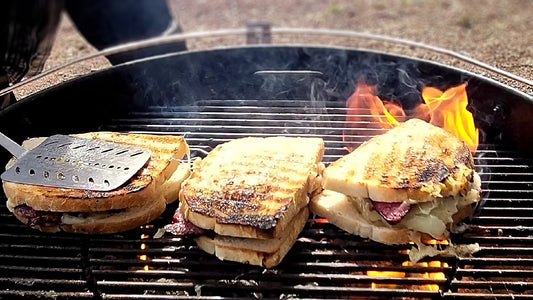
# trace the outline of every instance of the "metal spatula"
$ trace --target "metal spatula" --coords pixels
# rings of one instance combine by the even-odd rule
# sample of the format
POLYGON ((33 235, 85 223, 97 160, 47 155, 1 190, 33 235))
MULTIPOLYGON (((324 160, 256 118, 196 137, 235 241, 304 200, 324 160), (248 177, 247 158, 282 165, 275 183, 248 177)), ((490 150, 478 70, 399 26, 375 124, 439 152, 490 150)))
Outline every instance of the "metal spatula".
POLYGON ((1 176, 2 180, 21 183, 67 188, 72 188, 99 191, 108 191, 118 188, 136 174, 145 164, 151 155, 150 151, 141 147, 81 138, 64 135, 54 135, 49 137, 34 149, 28 151, 0 132, 0 144, 17 158, 15 164, 5 171, 1 176))

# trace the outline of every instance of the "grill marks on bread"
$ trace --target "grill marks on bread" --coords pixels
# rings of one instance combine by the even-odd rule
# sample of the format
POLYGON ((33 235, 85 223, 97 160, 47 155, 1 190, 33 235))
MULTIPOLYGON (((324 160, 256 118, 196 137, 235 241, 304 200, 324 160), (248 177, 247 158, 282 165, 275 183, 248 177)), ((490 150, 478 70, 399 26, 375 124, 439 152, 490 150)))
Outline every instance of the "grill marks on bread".
POLYGON ((448 176, 461 182, 465 180, 458 177, 466 175, 468 181, 472 181, 473 169, 473 156, 464 142, 448 133, 444 129, 431 125, 424 121, 416 119, 412 119, 385 133, 375 137, 328 167, 325 172, 325 188, 329 188, 327 184, 343 186, 351 184, 360 188, 350 191, 338 190, 348 195, 366 197, 376 201, 399 202, 411 199, 422 201, 428 201, 437 196, 444 196, 444 181, 448 176))
POLYGON ((305 138, 272 137, 270 138, 246 138, 234 140, 218 146, 210 152, 208 156, 196 165, 191 176, 184 184, 182 188, 182 197, 191 211, 214 218, 218 224, 235 224, 254 227, 261 230, 268 230, 273 228, 284 213, 290 211, 298 212, 302 206, 307 205, 312 180, 318 176, 318 164, 322 157, 324 145, 321 139, 305 138), (296 210, 288 208, 296 205, 296 210))
POLYGON ((449 237, 449 230, 472 212, 472 204, 480 199, 480 177, 474 170, 473 156, 464 142, 440 128, 417 119, 411 119, 382 135, 374 137, 353 151, 328 166, 324 171, 323 185, 325 190, 310 201, 310 209, 313 213, 327 218, 329 222, 348 232, 386 244, 406 244, 411 241, 419 241, 428 238, 443 239, 449 237))
POLYGON ((142 198, 140 192, 147 195, 156 194, 155 188, 165 182, 174 172, 179 165, 179 161, 187 151, 188 147, 182 136, 137 134, 130 133, 126 134, 115 132, 91 132, 74 135, 83 138, 100 140, 145 147, 152 151, 152 155, 144 167, 124 185, 114 190, 105 192, 76 189, 56 188, 52 187, 18 184, 5 181, 4 186, 11 187, 28 196, 21 198, 11 199, 15 206, 21 204, 27 204, 37 210, 56 211, 103 211, 145 205, 148 196, 142 198))
MULTIPOLYGON (((11 182, 3 182, 3 186, 7 199, 7 206, 19 220, 25 223, 29 221, 28 215, 15 208, 24 205, 41 214, 60 216, 60 220, 52 218, 54 222, 40 218, 43 222, 39 222, 39 217, 32 222, 40 223, 32 227, 42 231, 53 232, 61 231, 81 233, 111 233, 128 230, 149 222, 159 216, 166 209, 166 204, 177 200, 181 184, 190 173, 188 164, 181 164, 179 160, 188 152, 188 147, 182 136, 125 133, 111 132, 92 132, 76 135, 81 137, 146 147, 152 151, 151 157, 143 168, 123 186, 108 192, 100 192, 22 184, 11 182)), ((37 145, 42 139, 32 139, 23 144, 26 146, 37 145)))
POLYGON ((473 165, 468 147, 458 139, 446 133, 443 129, 433 126, 426 126, 426 122, 415 120, 404 123, 397 129, 373 139, 371 144, 362 151, 372 151, 372 154, 366 163, 366 167, 364 171, 364 180, 377 181, 392 188, 400 189, 407 188, 416 189, 421 188, 423 184, 441 182, 449 175, 455 172, 460 163, 472 169, 473 165), (419 135, 426 135, 422 140, 419 135))
POLYGON ((269 268, 278 264, 296 241, 298 235, 304 227, 309 214, 307 206, 310 196, 321 187, 322 158, 324 150, 324 142, 318 138, 301 138, 275 137, 263 138, 252 137, 233 140, 218 146, 209 153, 203 160, 195 162, 191 176, 183 184, 180 193, 180 209, 189 221, 199 227, 214 231, 209 234, 200 236, 195 239, 198 246, 205 251, 215 255, 221 259, 246 263, 269 268))

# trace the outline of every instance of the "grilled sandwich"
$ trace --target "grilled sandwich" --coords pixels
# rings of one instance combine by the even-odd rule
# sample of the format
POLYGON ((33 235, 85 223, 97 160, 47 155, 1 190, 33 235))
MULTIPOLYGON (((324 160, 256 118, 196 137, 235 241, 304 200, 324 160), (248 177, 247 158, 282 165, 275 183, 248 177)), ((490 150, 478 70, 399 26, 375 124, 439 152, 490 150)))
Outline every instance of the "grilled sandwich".
POLYGON ((313 213, 327 218, 330 222, 347 231, 386 244, 405 244, 411 241, 419 242, 431 238, 442 240, 448 239, 449 235, 455 224, 471 214, 474 203, 480 199, 480 176, 475 172, 472 153, 463 141, 440 128, 418 119, 411 119, 382 135, 374 137, 350 153, 334 162, 325 169, 323 184, 324 192, 312 199, 310 208, 313 213))
POLYGON ((308 203, 310 198, 320 187, 320 174, 323 167, 321 161, 325 147, 322 139, 312 138, 268 137, 264 138, 249 137, 235 140, 219 145, 202 160, 195 162, 191 176, 183 183, 180 193, 180 210, 188 221, 208 232, 195 240, 201 249, 222 259, 269 267, 277 265, 293 245, 304 226, 308 217, 308 203))
MULTIPOLYGON (((82 138, 95 139, 145 147, 152 151, 151 157, 143 168, 127 182, 122 186, 114 190, 105 192, 24 184, 4 181, 3 186, 7 199, 7 207, 19 220, 35 229, 47 232, 56 232, 60 231, 91 234, 112 233, 132 229, 156 219, 165 209, 167 204, 177 200, 181 183, 190 174, 189 165, 180 163, 180 159, 189 152, 188 147, 182 136, 139 134, 124 134, 113 132, 92 132, 75 135, 82 138)), ((22 145, 29 149, 36 146, 45 139, 30 139, 22 145)))

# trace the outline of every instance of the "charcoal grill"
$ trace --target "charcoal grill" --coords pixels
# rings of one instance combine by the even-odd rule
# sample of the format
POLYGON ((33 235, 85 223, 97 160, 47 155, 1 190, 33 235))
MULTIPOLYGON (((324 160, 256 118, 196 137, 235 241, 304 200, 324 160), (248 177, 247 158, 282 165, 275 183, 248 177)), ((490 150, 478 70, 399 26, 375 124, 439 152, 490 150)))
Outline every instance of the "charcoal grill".
MULTIPOLYGON (((158 238, 157 231, 170 221, 177 204, 172 204, 158 220, 137 229, 119 234, 91 236, 42 233, 28 228, 16 220, 5 207, 3 193, 0 209, 0 298, 107 299, 183 299, 193 297, 225 299, 240 298, 408 298, 463 299, 485 297, 504 299, 533 298, 533 226, 531 214, 533 199, 533 162, 531 158, 529 119, 533 114, 533 99, 527 95, 491 80, 457 69, 422 60, 376 52, 334 47, 260 45, 228 48, 172 54, 136 61, 91 74, 32 95, 0 112, 0 131, 20 142, 28 137, 96 130, 109 130, 177 134, 184 135, 192 150, 192 157, 202 157, 219 143, 244 136, 314 136, 324 138, 326 147, 324 161, 328 164, 346 153, 345 146, 356 146, 384 130, 374 126, 367 126, 351 136, 349 144, 341 139, 346 111, 345 101, 354 89, 355 79, 360 77, 377 84, 380 97, 401 102, 407 107, 420 101, 420 88, 428 84, 442 89, 468 81, 469 108, 474 114, 476 124, 482 131, 480 147, 475 156, 475 165, 482 178, 483 204, 469 221, 465 233, 452 237, 455 243, 479 243, 480 251, 467 258, 444 256, 428 259, 417 265, 407 265, 409 246, 387 246, 345 233, 320 218, 310 219, 295 245, 279 266, 269 269, 222 261, 199 250, 191 240, 167 234, 158 238)), ((1 153, 0 164, 5 164, 9 155, 1 153)))

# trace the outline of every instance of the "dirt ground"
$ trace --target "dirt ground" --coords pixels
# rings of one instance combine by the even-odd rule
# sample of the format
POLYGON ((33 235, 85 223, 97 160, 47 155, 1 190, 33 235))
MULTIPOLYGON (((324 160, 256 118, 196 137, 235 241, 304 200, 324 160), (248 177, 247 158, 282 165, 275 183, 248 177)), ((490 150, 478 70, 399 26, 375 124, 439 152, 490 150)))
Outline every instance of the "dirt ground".
MULTIPOLYGON (((248 22, 256 21, 269 22, 275 28, 287 27, 296 28, 319 28, 338 29, 390 36, 414 41, 451 50, 523 77, 533 81, 533 17, 533 1, 519 0, 472 0, 286 0, 258 1, 254 0, 169 0, 169 6, 186 33, 225 29, 243 29, 248 22)), ((469 70, 512 86, 526 93, 533 94, 533 87, 514 81, 451 57, 422 49, 386 42, 357 38, 341 38, 324 35, 320 36, 290 35, 274 34, 273 43, 298 43, 345 46, 377 50, 428 59, 469 70)), ((97 51, 80 36, 68 17, 64 15, 50 56, 45 66, 45 70, 97 51)), ((103 56, 67 68, 15 90, 19 99, 42 89, 75 77, 109 67, 108 61, 103 56)), ((242 45, 245 41, 244 35, 225 38, 187 40, 189 49, 202 49, 227 45, 242 45)))

